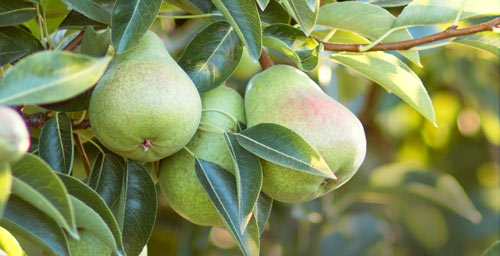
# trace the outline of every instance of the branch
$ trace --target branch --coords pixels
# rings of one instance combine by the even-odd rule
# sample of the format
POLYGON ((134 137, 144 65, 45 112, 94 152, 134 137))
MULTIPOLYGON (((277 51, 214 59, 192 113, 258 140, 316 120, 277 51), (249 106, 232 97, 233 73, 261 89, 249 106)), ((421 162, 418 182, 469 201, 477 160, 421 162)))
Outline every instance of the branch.
POLYGON ((260 64, 263 70, 264 70, 274 65, 273 61, 272 60, 268 54, 265 50, 266 49, 262 48, 261 57, 260 55, 259 62, 260 64))
MULTIPOLYGON (((45 113, 39 112, 41 113, 37 113, 29 115, 23 116, 26 123, 28 127, 35 128, 42 128, 45 124, 50 118, 45 113)), ((73 125, 73 130, 80 129, 86 129, 91 127, 90 124, 89 120, 85 120, 80 123, 81 124, 73 125)))
POLYGON ((79 135, 77 133, 73 133, 74 140, 76 145, 77 151, 82 161, 88 177, 89 175, 90 177, 91 169, 91 168, 88 157, 86 153, 79 135))
MULTIPOLYGON (((487 31, 492 31, 493 27, 498 27, 500 24, 500 18, 496 18, 487 22, 486 22, 471 26, 466 28, 458 29, 454 26, 450 27, 444 31, 415 39, 396 42, 380 43, 374 46, 366 51, 379 51, 402 50, 407 50, 413 47, 455 37, 487 31)), ((366 44, 348 44, 338 43, 322 42, 325 50, 333 51, 337 51, 360 52, 359 48, 362 46, 366 46, 366 44)))
POLYGON ((62 49, 64 51, 73 51, 79 46, 83 39, 84 31, 83 29, 77 36, 62 49))

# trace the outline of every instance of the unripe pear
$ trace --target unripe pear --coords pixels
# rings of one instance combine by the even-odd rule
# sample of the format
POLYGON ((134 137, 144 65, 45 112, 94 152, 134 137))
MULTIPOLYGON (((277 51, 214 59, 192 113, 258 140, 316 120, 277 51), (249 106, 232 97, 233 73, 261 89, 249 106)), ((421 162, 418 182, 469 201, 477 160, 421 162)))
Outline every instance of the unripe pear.
MULTIPOLYGON (((199 129, 193 138, 186 147, 190 150, 200 159, 214 163, 234 173, 234 164, 228 148, 226 144, 223 132, 228 131, 236 132, 237 128, 236 119, 244 124, 244 106, 242 97, 234 90, 224 86, 220 86, 201 95, 203 108, 202 122, 199 129)), ((224 224, 198 179, 195 170, 195 159, 185 149, 167 158, 162 160, 160 167, 159 182, 171 207, 182 216, 195 224, 209 226, 219 226, 224 224)))
POLYGON ((149 30, 140 40, 138 45, 115 57, 109 68, 99 82, 92 95, 89 107, 89 119, 94 132, 99 141, 111 150, 116 153, 130 159, 149 162, 158 160, 177 152, 185 146, 196 132, 201 116, 201 102, 199 94, 195 86, 189 77, 171 57, 165 48, 161 39, 149 30))
POLYGON ((88 255, 97 256, 110 256, 113 250, 105 244, 95 236, 88 231, 82 230, 79 233, 80 239, 78 240, 72 238, 68 238, 68 244, 71 256, 90 256, 88 255))
POLYGON ((5 163, 14 162, 18 160, 22 157, 24 153, 28 151, 30 144, 30 138, 28 130, 24 121, 22 117, 14 110, 8 107, 4 106, 0 106, 0 164, 5 163))
POLYGON ((348 181, 356 172, 364 159, 366 151, 366 140, 363 128, 356 116, 345 107, 325 94, 314 81, 301 71, 293 67, 285 65, 275 65, 256 75, 250 80, 246 90, 245 99, 245 108, 248 128, 263 123, 272 123, 284 126, 299 134, 314 147, 325 160, 338 179, 334 180, 295 170, 262 160, 263 174, 263 192, 278 201, 294 203, 308 201, 324 195, 348 181))

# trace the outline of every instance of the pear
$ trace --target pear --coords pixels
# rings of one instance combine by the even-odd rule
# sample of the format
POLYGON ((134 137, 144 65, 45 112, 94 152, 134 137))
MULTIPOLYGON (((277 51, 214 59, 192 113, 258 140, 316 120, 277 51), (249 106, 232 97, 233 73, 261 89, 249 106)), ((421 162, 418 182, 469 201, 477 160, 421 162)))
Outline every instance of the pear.
POLYGON ((24 153, 28 151, 30 144, 30 139, 28 130, 26 125, 22 117, 14 110, 8 107, 4 106, 0 106, 0 164, 5 163, 14 162, 18 160, 22 157, 24 153))
POLYGON ((109 68, 99 82, 92 95, 89 106, 89 119, 94 132, 99 141, 112 151, 129 159, 149 162, 158 160, 177 152, 185 146, 196 132, 201 116, 201 102, 199 94, 195 86, 189 77, 171 57, 165 48, 161 39, 149 30, 141 39, 138 45, 115 57, 109 68))
POLYGON ((112 252, 112 249, 102 242, 98 238, 88 231, 84 230, 80 230, 79 233, 80 239, 78 240, 74 239, 70 237, 68 239, 68 245, 70 252, 71 256, 87 256, 91 255, 94 256, 110 256, 112 252))
MULTIPOLYGON (((201 94, 203 109, 202 122, 199 129, 187 146, 198 158, 217 164, 225 169, 234 173, 234 164, 228 148, 226 144, 223 132, 228 131, 236 132, 237 128, 236 120, 245 123, 244 114, 244 106, 242 97, 235 91, 227 87, 221 86, 210 91, 201 94)), ((185 150, 183 150, 163 160, 160 165, 159 183, 170 205, 177 213, 195 224, 209 226, 219 226, 223 224, 215 207, 210 200, 204 189, 199 181, 195 171, 195 158, 185 150)))
POLYGON ((247 86, 245 97, 245 108, 248 128, 263 123, 272 123, 284 126, 299 134, 314 147, 325 160, 338 179, 327 179, 274 164, 266 161, 262 161, 263 173, 263 192, 272 198, 279 201, 292 203, 305 202, 324 195, 348 181, 356 172, 364 159, 366 151, 366 139, 362 125, 355 115, 342 105, 325 94, 314 81, 301 71, 293 67, 285 65, 276 65, 252 77, 247 86))

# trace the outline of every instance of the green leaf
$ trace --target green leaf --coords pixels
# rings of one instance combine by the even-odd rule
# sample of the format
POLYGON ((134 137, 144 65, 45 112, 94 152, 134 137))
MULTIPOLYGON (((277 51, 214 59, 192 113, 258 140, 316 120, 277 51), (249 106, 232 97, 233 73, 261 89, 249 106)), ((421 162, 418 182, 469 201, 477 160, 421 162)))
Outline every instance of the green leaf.
POLYGON ((452 42, 452 43, 469 46, 475 48, 487 51, 496 55, 499 56, 500 52, 500 37, 499 33, 488 31, 484 32, 457 37, 452 42))
POLYGON ((63 184, 52 169, 40 158, 31 154, 26 154, 23 158, 12 165, 13 182, 12 185, 12 192, 43 212, 56 221, 62 227, 68 231, 73 236, 78 238, 75 224, 74 211, 71 204, 66 190, 63 184))
POLYGON ((14 0, 2 0, 0 3, 0 27, 20 24, 24 22, 28 21, 32 19, 36 16, 36 9, 33 4, 24 1, 14 0))
POLYGON ((122 228, 123 240, 127 255, 139 255, 148 241, 153 229, 155 223, 157 210, 157 192, 153 181, 146 168, 134 161, 130 161, 126 168, 123 181, 121 197, 118 203, 119 214, 117 218, 122 228))
POLYGON ((430 251, 436 251, 446 243, 448 238, 448 229, 445 216, 443 214, 439 209, 431 205, 419 202, 402 202, 401 217, 402 222, 408 231, 418 243, 421 246, 430 251), (432 233, 428 231, 432 229, 432 233))
POLYGON ((112 42, 115 49, 116 53, 120 53, 138 44, 139 40, 149 28, 155 19, 159 11, 162 1, 163 0, 117 0, 113 10, 112 19, 112 42))
POLYGON ((88 182, 89 186, 97 192, 106 203, 110 207, 115 203, 120 196, 123 180, 123 171, 125 168, 125 164, 124 159, 120 157, 112 154, 106 154, 100 153, 96 158, 91 171, 88 182))
POLYGON ((279 165, 315 175, 328 178, 335 179, 336 177, 325 161, 313 147, 302 137, 293 131, 280 125, 269 123, 264 123, 249 128, 242 131, 236 135, 238 142, 242 147, 261 158, 279 165))
POLYGON ((451 175, 444 173, 424 170, 419 166, 411 164, 393 164, 382 166, 373 171, 370 177, 370 186, 377 191, 386 191, 389 193, 406 193, 426 199, 451 210, 471 221, 477 224, 481 219, 481 214, 474 206, 461 186, 451 175))
POLYGON ((393 7, 404 6, 413 1, 411 0, 370 0, 368 3, 376 5, 383 7, 393 7))
POLYGON ((236 68, 242 55, 243 45, 232 27, 226 21, 220 21, 211 24, 201 31, 196 36, 188 45, 179 61, 179 65, 183 68, 193 81, 200 93, 208 91, 217 87, 227 80, 236 68))
POLYGON ((80 50, 82 54, 89 55, 95 57, 100 57, 105 56, 108 50, 110 42, 111 36, 110 37, 111 32, 108 28, 101 33, 97 33, 93 27, 89 26, 85 31, 82 41, 80 50))
POLYGON ((11 256, 21 256, 25 255, 19 243, 16 239, 10 232, 5 229, 1 227, 0 228, 0 252, 2 251, 6 253, 6 255, 11 256))
POLYGON ((0 218, 2 217, 3 211, 11 191, 12 179, 12 175, 11 168, 9 164, 0 163, 0 218))
POLYGON ((72 204, 75 210, 75 214, 77 226, 92 233, 100 240, 111 248, 113 249, 113 251, 118 253, 118 249, 114 239, 114 235, 109 228, 106 223, 99 214, 90 207, 80 200, 74 196, 70 196, 72 204))
POLYGON ((268 4, 266 9, 263 11, 259 9, 259 15, 262 22, 263 23, 271 24, 280 23, 287 24, 289 23, 291 18, 286 9, 276 0, 270 0, 269 4, 268 4))
POLYGON ((482 256, 496 256, 500 255, 500 240, 495 242, 480 255, 482 256))
POLYGON ((212 0, 213 3, 224 16, 234 29, 239 38, 243 41, 249 52, 249 54, 253 60, 258 60, 260 56, 262 45, 262 33, 260 20, 257 7, 255 1, 247 0, 212 0))
POLYGON ((309 9, 308 0, 286 0, 282 2, 289 11, 289 12, 297 23, 299 24, 305 34, 308 35, 311 33, 314 26, 318 17, 318 4, 314 10, 309 9))
POLYGON ((107 225, 110 230, 113 234, 115 241, 116 246, 118 250, 117 254, 121 256, 125 255, 125 251, 123 246, 122 237, 117 221, 109 208, 99 195, 84 183, 79 180, 75 178, 61 173, 57 173, 65 185, 68 191, 68 193, 80 200, 95 211, 103 220, 107 225))
POLYGON ((91 96, 93 91, 93 87, 83 93, 64 101, 53 103, 39 105, 44 108, 55 111, 70 112, 78 112, 88 110, 89 105, 91 96))
POLYGON ((223 220, 226 227, 237 243, 244 255, 258 255, 260 242, 258 234, 258 228, 255 219, 251 218, 249 223, 243 233, 239 223, 237 185, 234 176, 228 171, 216 164, 195 158, 195 170, 198 178, 223 220))
POLYGON ((252 212, 254 209, 262 187, 263 178, 262 169, 259 159, 239 145, 235 135, 227 132, 224 135, 227 146, 234 162, 234 171, 236 183, 238 206, 239 220, 240 232, 243 233, 252 216, 252 212))
POLYGON ((270 217, 273 203, 273 199, 269 197, 263 193, 260 193, 257 202, 254 212, 254 216, 256 219, 258 226, 259 232, 259 236, 261 236, 270 217))
POLYGON ((168 2, 190 13, 198 14, 207 13, 211 12, 212 9, 215 9, 213 5, 210 1, 204 0, 165 0, 168 2))
POLYGON ((333 55, 331 58, 335 61, 351 68, 367 78, 375 82, 390 92, 395 94, 410 105, 432 123, 435 124, 435 115, 431 100, 426 90, 418 76, 405 64, 395 56, 382 52, 369 52, 365 53, 341 53, 333 55))
POLYGON ((402 11, 393 25, 393 27, 406 27, 420 25, 430 25, 442 23, 454 22, 457 18, 462 19, 488 14, 489 15, 500 14, 500 1, 496 0, 483 0, 479 3, 474 0, 414 0, 407 6, 402 11))
POLYGON ((0 49, 2 49, 0 52, 0 66, 10 63, 28 54, 39 50, 43 48, 40 42, 30 33, 24 29, 17 27, 0 27, 0 49))
POLYGON ((73 10, 69 13, 61 23, 59 26, 59 29, 73 29, 80 30, 86 28, 86 27, 91 26, 97 29, 102 29, 106 27, 108 25, 93 20, 88 18, 82 14, 79 13, 73 10))
POLYGON ((270 1, 271 0, 256 0, 257 2, 257 3, 262 11, 264 11, 268 5, 270 1))
POLYGON ((301 69, 305 71, 312 71, 318 64, 318 57, 320 50, 320 44, 312 38, 308 37, 300 30, 289 25, 283 24, 274 24, 263 30, 263 40, 264 46, 278 51, 290 57, 297 65, 301 69))
POLYGON ((40 134, 39 145, 39 156, 49 164, 54 171, 70 174, 73 167, 74 153, 72 123, 69 117, 66 113, 56 113, 56 115, 47 121, 40 134))
POLYGON ((105 24, 110 24, 111 20, 111 14, 115 0, 88 0, 84 1, 78 0, 62 0, 70 9, 75 10, 80 13, 81 13, 91 19, 99 22, 105 24))
POLYGON ((69 256, 69 251, 65 235, 62 229, 58 226, 56 222, 47 216, 39 210, 16 195, 11 195, 8 202, 3 216, 0 220, 0 226, 4 227, 15 235, 19 235, 23 237, 46 250, 54 255, 69 256))
POLYGON ((110 57, 104 58, 94 58, 84 55, 61 51, 43 51, 31 55, 21 60, 7 72, 0 82, 0 104, 14 105, 41 104, 60 101, 70 98, 79 94, 93 86, 101 77, 111 59, 110 57))
MULTIPOLYGON (((348 2, 334 3, 320 7, 317 24, 321 25, 357 33, 374 40, 378 39, 391 30, 396 18, 386 10, 381 7, 361 2, 355 2, 352 1, 348 2), (358 17, 364 17, 361 19, 358 17)), ((394 42, 398 41, 411 40, 412 36, 407 29, 401 29, 391 33, 380 42, 394 42)), ((421 66, 418 51, 398 51, 404 56, 417 65, 421 66)))

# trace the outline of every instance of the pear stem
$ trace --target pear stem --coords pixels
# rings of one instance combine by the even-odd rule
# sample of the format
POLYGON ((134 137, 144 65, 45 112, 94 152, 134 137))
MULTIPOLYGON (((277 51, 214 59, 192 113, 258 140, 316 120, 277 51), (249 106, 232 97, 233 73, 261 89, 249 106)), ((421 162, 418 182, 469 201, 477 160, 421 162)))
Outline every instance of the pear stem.
POLYGON ((221 134, 224 134, 226 131, 216 126, 209 123, 204 122, 200 122, 200 127, 201 125, 210 127, 215 129, 221 132, 221 134))
POLYGON ((221 113, 225 115, 231 119, 232 119, 237 126, 238 122, 237 118, 230 114, 224 111, 216 109, 208 108, 204 109, 203 108, 202 112, 213 111, 213 112, 217 112, 221 113))
POLYGON ((190 149, 185 146, 183 149, 187 151, 192 157, 196 158, 196 155, 190 150, 188 150, 190 149))
POLYGON ((274 65, 274 63, 264 48, 262 48, 261 55, 259 59, 259 62, 263 70, 264 70, 274 65))

